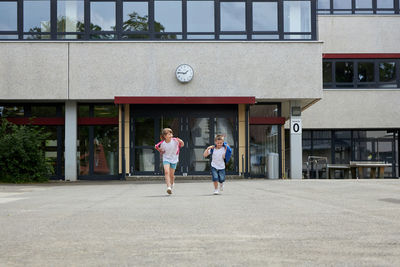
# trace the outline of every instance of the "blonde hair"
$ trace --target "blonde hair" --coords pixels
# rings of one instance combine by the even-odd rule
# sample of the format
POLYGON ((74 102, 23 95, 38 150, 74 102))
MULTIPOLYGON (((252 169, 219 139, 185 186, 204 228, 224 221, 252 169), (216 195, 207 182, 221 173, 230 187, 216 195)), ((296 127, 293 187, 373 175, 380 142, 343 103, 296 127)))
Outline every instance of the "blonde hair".
POLYGON ((167 135, 169 133, 173 134, 173 132, 171 128, 164 128, 161 133, 160 138, 161 140, 165 140, 165 135, 167 135))
POLYGON ((225 135, 221 134, 217 134, 215 137, 214 141, 216 141, 220 140, 224 141, 225 135))

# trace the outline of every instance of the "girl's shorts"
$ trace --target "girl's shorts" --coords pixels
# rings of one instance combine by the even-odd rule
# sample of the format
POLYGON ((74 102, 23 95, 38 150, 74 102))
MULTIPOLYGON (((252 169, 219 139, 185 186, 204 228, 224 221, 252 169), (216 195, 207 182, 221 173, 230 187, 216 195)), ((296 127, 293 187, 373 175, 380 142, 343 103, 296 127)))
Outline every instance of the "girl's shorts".
POLYGON ((170 168, 175 169, 176 169, 177 165, 177 163, 171 163, 167 161, 163 161, 163 165, 170 165, 170 168))

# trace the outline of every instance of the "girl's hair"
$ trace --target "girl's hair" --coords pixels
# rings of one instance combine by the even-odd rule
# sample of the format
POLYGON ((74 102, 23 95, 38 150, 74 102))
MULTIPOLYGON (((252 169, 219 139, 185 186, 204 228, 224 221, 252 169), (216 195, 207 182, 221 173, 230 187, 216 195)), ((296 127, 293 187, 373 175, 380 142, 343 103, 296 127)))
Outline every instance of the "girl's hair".
POLYGON ((173 134, 173 133, 172 129, 168 128, 164 128, 161 133, 160 138, 161 140, 165 140, 165 137, 163 137, 169 133, 173 134))
POLYGON ((214 141, 216 141, 220 140, 224 141, 224 139, 225 135, 221 134, 217 134, 215 137, 214 141))

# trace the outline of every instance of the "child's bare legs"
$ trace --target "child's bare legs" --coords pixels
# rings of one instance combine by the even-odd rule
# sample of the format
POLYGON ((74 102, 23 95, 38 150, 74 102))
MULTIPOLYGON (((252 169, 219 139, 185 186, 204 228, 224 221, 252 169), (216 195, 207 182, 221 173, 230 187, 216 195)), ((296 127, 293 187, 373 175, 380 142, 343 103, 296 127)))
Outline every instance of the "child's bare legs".
POLYGON ((174 168, 170 168, 169 174, 170 176, 170 183, 171 185, 174 184, 175 176, 174 177, 175 169, 174 168))
POLYGON ((218 190, 218 181, 215 181, 213 182, 215 190, 218 190))
POLYGON ((169 164, 165 164, 164 166, 163 164, 164 170, 165 180, 167 187, 171 187, 171 180, 170 176, 171 170, 173 170, 173 174, 175 170, 171 169, 169 164))

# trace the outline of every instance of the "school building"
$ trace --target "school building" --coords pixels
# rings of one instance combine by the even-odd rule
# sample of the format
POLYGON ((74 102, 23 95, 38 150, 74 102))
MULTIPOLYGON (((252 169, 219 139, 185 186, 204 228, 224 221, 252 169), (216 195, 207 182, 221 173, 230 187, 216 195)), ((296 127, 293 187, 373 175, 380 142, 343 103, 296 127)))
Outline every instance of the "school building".
MULTIPOLYGON (((325 157, 328 164, 347 164, 351 161, 381 161, 389 164, 383 173, 386 178, 399 178, 400 86, 400 27, 399 0, 16 0, 0 0, 0 116, 14 123, 42 125, 52 135, 45 143, 46 156, 54 165, 54 178, 74 181, 84 179, 122 179, 130 177, 162 175, 160 156, 153 148, 163 127, 169 127, 185 142, 176 174, 186 176, 210 175, 209 161, 202 156, 205 148, 213 143, 214 134, 223 133, 234 152, 227 168, 228 174, 249 177, 310 179, 317 173, 307 172, 305 163, 309 156, 325 157)), ((333 173, 336 178, 345 177, 343 170, 333 173)))

